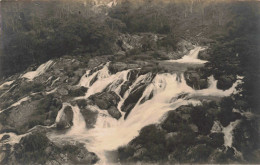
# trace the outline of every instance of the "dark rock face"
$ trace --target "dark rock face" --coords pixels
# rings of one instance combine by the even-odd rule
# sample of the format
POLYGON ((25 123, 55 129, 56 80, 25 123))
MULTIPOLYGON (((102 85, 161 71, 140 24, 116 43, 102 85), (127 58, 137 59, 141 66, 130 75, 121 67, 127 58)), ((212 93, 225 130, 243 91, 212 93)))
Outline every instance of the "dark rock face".
POLYGON ((127 78, 128 76, 128 81, 127 81, 121 86, 120 95, 122 97, 123 97, 125 93, 134 82, 136 79, 138 75, 139 71, 135 70, 132 70, 128 73, 127 78))
POLYGON ((67 128, 68 128, 74 124, 72 123, 73 117, 73 112, 71 107, 70 106, 66 106, 68 107, 65 107, 64 112, 61 117, 60 121, 57 123, 56 122, 57 126, 56 124, 57 129, 61 130, 67 128))
POLYGON ((117 119, 117 121, 120 117, 121 119, 121 115, 122 116, 120 112, 115 106, 112 106, 107 110, 108 112, 112 117, 117 119))
POLYGON ((10 135, 5 135, 1 138, 0 142, 10 138, 10 135))
POLYGON ((45 95, 38 95, 42 97, 35 99, 37 98, 30 99, 24 103, 9 109, 0 115, 1 123, 3 127, 3 129, 10 127, 10 126, 16 128, 16 131, 20 133, 24 133, 28 130, 32 128, 37 125, 42 125, 49 126, 53 124, 54 124, 57 114, 62 105, 59 99, 55 98, 51 95, 43 96, 45 95))
POLYGON ((126 112, 126 113, 124 117, 126 119, 129 114, 136 104, 141 97, 144 91, 149 84, 153 79, 155 75, 151 74, 145 81, 146 82, 143 82, 134 87, 131 91, 129 95, 125 100, 121 108, 122 111, 126 112))
POLYGON ((124 102, 124 103, 121 108, 122 110, 122 111, 126 112, 125 117, 124 116, 125 120, 129 114, 136 104, 141 97, 144 91, 147 86, 147 84, 144 84, 132 90, 128 97, 127 98, 124 102))
POLYGON ((236 119, 241 119, 242 117, 240 113, 234 112, 233 113, 234 101, 232 99, 227 97, 228 98, 223 98, 220 104, 220 110, 217 115, 218 120, 219 120, 222 125, 223 126, 225 127, 229 125, 231 121, 232 122, 238 120, 236 119))
POLYGON ((236 80, 235 76, 231 75, 225 75, 215 78, 218 80, 217 84, 217 88, 219 89, 226 90, 230 88, 236 80))
POLYGON ((113 92, 102 92, 97 94, 96 94, 89 97, 89 99, 93 100, 94 103, 101 109, 107 109, 112 106, 116 106, 120 100, 119 96, 117 96, 117 94, 113 92))
POLYGON ((251 119, 242 119, 242 120, 236 127, 233 131, 234 137, 233 142, 233 146, 236 147, 237 150, 243 153, 244 153, 244 157, 252 162, 257 162, 257 159, 259 162, 259 154, 258 156, 251 152, 259 148, 259 134, 258 125, 259 119, 257 118, 253 118, 251 119))
POLYGON ((91 110, 87 108, 82 108, 84 109, 80 109, 80 111, 85 120, 86 124, 86 127, 90 129, 90 128, 94 128, 95 123, 96 123, 98 112, 94 111, 91 110))
POLYGON ((117 94, 113 92, 103 92, 96 94, 89 97, 93 102, 95 104, 102 110, 107 110, 110 115, 115 118, 118 119, 121 117, 121 113, 120 112, 116 107, 118 103, 120 100, 119 96, 117 96, 117 94))
POLYGON ((89 88, 81 87, 73 87, 75 88, 71 88, 69 91, 69 95, 73 97, 84 96, 88 89, 89 88))
POLYGON ((99 160, 97 156, 93 153, 87 151, 83 146, 84 145, 78 144, 74 145, 66 144, 62 146, 57 146, 51 142, 44 134, 38 133, 32 133, 22 138, 18 144, 15 144, 13 151, 5 149, 1 156, 2 160, 1 163, 6 164, 44 164, 56 164, 57 162, 60 164, 95 164, 99 160))
POLYGON ((205 89, 209 86, 208 83, 207 79, 202 77, 201 73, 198 73, 200 72, 189 70, 191 71, 186 71, 185 74, 184 74, 187 85, 188 85, 197 90, 200 89, 205 89))
POLYGON ((203 105, 198 107, 190 105, 180 107, 173 111, 168 112, 166 119, 161 124, 146 126, 141 130, 139 135, 126 146, 118 149, 120 162, 125 163, 134 163, 139 161, 149 163, 158 162, 158 160, 164 164, 185 163, 206 163, 210 162, 213 163, 220 162, 224 163, 231 162, 236 162, 237 158, 235 158, 231 148, 226 150, 224 146, 224 133, 211 132, 213 122, 216 117, 217 113, 213 115, 213 112, 208 111, 209 107, 214 108, 216 105, 212 103, 210 104, 204 103, 203 105))

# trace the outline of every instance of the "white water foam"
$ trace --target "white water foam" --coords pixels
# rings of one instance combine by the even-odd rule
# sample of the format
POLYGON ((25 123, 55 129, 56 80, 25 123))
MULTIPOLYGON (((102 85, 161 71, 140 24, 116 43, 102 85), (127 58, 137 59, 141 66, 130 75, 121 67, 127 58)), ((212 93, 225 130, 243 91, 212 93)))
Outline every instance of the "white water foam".
MULTIPOLYGON (((118 120, 114 119, 104 111, 99 110, 97 107, 91 107, 89 108, 99 112, 95 128, 87 130, 85 126, 85 121, 80 112, 79 108, 76 106, 71 106, 74 113, 73 126, 68 133, 61 135, 53 134, 49 137, 54 140, 73 140, 81 142, 86 145, 87 149, 97 154, 101 159, 100 164, 106 163, 105 151, 114 150, 121 146, 126 144, 138 135, 140 129, 147 125, 157 123, 160 121, 166 112, 173 110, 183 105, 191 104, 196 105, 200 104, 200 101, 194 100, 177 99, 180 94, 187 93, 198 96, 203 95, 225 96, 230 93, 231 89, 228 92, 216 89, 216 80, 211 78, 211 86, 205 90, 195 90, 188 86, 186 83, 183 75, 179 76, 176 74, 165 73, 163 74, 157 74, 152 82, 148 85, 135 107, 134 107, 126 120, 122 118, 118 120), (149 97, 151 93, 153 93, 153 97, 141 104, 140 100, 149 97)), ((104 68, 92 74, 101 75, 96 81, 96 82, 91 85, 89 83, 94 76, 85 77, 84 84, 89 87, 89 90, 84 98, 106 89, 118 92, 121 85, 126 80, 126 76, 129 71, 125 71, 119 72, 113 75, 110 75, 106 65, 104 68)), ((120 103, 122 105, 123 101, 128 97, 134 87, 141 83, 150 82, 149 78, 152 74, 140 75, 125 94, 120 103)))
POLYGON ((24 98, 23 98, 12 104, 12 105, 5 109, 0 111, 0 113, 1 113, 13 107, 19 106, 20 104, 24 102, 29 100, 31 98, 28 96, 24 98))
MULTIPOLYGON (((198 105, 202 103, 199 100, 177 97, 185 93, 191 96, 216 96, 220 97, 227 96, 233 93, 237 84, 237 82, 229 89, 224 91, 217 89, 217 82, 213 76, 209 77, 210 88, 201 90, 195 90, 187 85, 183 75, 171 74, 170 73, 158 74, 153 78, 152 74, 149 73, 144 75, 139 75, 132 85, 129 88, 121 99, 118 105, 119 111, 124 102, 134 89, 142 84, 147 84, 147 86, 141 97, 126 119, 125 121, 122 116, 119 120, 117 120, 111 117, 107 112, 108 111, 101 110, 96 106, 88 106, 89 109, 98 112, 98 117, 94 129, 86 129, 86 123, 77 106, 71 106, 74 112, 73 127, 65 134, 50 134, 49 138, 53 140, 62 141, 62 140, 77 141, 85 144, 87 149, 97 154, 100 159, 99 164, 107 164, 107 159, 104 152, 108 151, 115 150, 119 147, 128 144, 134 137, 138 136, 140 130, 145 126, 160 122, 167 111, 174 110, 183 105, 189 105, 187 104, 198 105), (153 97, 150 98, 151 93, 153 97), (146 100, 143 102, 140 100, 146 100)), ((119 96, 122 84, 128 80, 127 74, 132 70, 121 71, 115 74, 110 74, 108 67, 109 64, 105 64, 103 68, 91 74, 91 70, 86 71, 86 73, 81 79, 78 85, 87 87, 88 90, 85 96, 76 98, 74 99, 85 99, 94 94, 101 92, 106 89, 108 91, 113 91, 119 96)), ((173 61, 181 63, 185 62, 198 63, 203 63, 206 61, 196 60, 200 50, 204 50, 200 47, 197 47, 180 60, 173 61)), ((225 144, 230 146, 229 136, 230 132, 229 128, 223 128, 226 138, 225 144)))
POLYGON ((0 84, 0 89, 1 89, 7 86, 9 86, 15 81, 9 81, 7 82, 6 82, 1 85, 0 84))
POLYGON ((173 60, 167 60, 168 62, 185 63, 201 64, 203 64, 207 62, 208 61, 198 59, 198 55, 200 51, 204 50, 204 48, 197 46, 195 48, 190 51, 188 55, 183 56, 181 59, 173 60))
POLYGON ((52 59, 51 61, 50 59, 49 61, 41 65, 36 69, 38 70, 28 72, 23 75, 22 78, 26 78, 30 81, 31 81, 36 77, 40 76, 41 74, 45 73, 45 72, 53 63, 52 59))

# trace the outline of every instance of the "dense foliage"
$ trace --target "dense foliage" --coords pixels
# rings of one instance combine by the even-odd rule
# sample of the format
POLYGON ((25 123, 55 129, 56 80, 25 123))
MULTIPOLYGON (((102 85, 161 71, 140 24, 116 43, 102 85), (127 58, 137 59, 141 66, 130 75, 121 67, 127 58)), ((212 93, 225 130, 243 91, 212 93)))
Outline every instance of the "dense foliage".
POLYGON ((13 4, 10 2, 2 5, 2 11, 3 15, 2 28, 4 37, 3 44, 3 50, 1 58, 1 70, 3 75, 8 74, 23 70, 29 66, 27 65, 42 63, 47 60, 65 55, 80 55, 87 53, 108 54, 112 52, 115 36, 114 32, 110 29, 108 24, 103 19, 98 17, 99 16, 92 17, 93 13, 80 13, 88 9, 81 4, 74 4, 79 8, 73 8, 73 4, 66 4, 71 6, 72 10, 70 13, 70 6, 63 6, 63 4, 58 2, 39 2, 40 7, 35 4, 19 2, 13 4), (17 12, 12 12, 12 10, 17 10, 17 12), (14 67, 9 67, 11 65, 14 67))
MULTIPOLYGON (((58 2, 49 1, 47 2, 28 3, 26 2, 6 2, 1 4, 2 20, 2 34, 1 69, 0 76, 6 76, 23 70, 32 64, 39 64, 52 58, 60 57, 66 55, 97 55, 112 54, 118 51, 115 47, 118 35, 122 33, 129 33, 133 34, 140 33, 147 33, 168 34, 159 44, 158 42, 158 47, 167 47, 168 51, 174 49, 179 38, 193 39, 192 37, 212 36, 221 32, 224 26, 232 17, 229 8, 233 5, 228 3, 208 3, 203 1, 199 1, 195 3, 155 3, 151 1, 146 1, 143 3, 138 4, 125 1, 110 9, 104 8, 95 9, 90 5, 77 2, 58 2)), ((149 44, 143 47, 144 51, 153 50, 153 45, 149 44)), ((142 42, 147 43, 144 38, 142 42)))

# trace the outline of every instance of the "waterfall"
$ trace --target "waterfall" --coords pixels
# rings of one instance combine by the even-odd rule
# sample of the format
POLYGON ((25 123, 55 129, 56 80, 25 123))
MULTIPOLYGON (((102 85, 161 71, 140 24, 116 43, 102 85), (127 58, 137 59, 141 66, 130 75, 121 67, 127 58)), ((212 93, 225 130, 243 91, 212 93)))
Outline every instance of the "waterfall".
POLYGON ((30 81, 32 81, 34 78, 39 76, 45 72, 53 63, 52 59, 51 61, 50 59, 49 61, 41 65, 34 71, 32 71, 28 72, 21 77, 26 78, 30 81))
MULTIPOLYGON (((73 140, 83 143, 89 151, 96 153, 100 159, 100 164, 106 164, 107 159, 104 152, 115 150, 119 147, 128 144, 134 137, 138 136, 140 130, 145 126, 160 122, 164 116, 168 111, 173 110, 183 105, 198 105, 202 103, 194 97, 178 97, 181 95, 186 94, 190 96, 216 96, 221 97, 230 95, 235 89, 236 83, 229 89, 224 91, 217 89, 216 84, 217 83, 213 76, 209 77, 210 88, 200 90, 195 90, 187 85, 183 74, 159 73, 154 76, 151 72, 143 75, 138 75, 131 85, 121 98, 120 93, 119 95, 122 85, 129 79, 128 75, 131 70, 126 70, 112 74, 109 72, 108 63, 98 70, 93 71, 89 70, 82 77, 78 85, 87 87, 88 89, 85 95, 86 96, 74 98, 77 99, 86 99, 90 96, 103 91, 113 91, 120 97, 120 101, 117 106, 120 111, 121 111, 120 107, 129 96, 139 86, 145 84, 147 85, 142 95, 131 111, 126 120, 122 117, 118 120, 111 117, 107 112, 108 111, 100 110, 96 105, 88 105, 88 109, 98 112, 98 115, 96 123, 93 129, 86 129, 84 119, 80 112, 80 107, 68 105, 72 107, 74 115, 72 128, 66 134, 55 134, 55 133, 48 135, 50 139, 59 141, 66 140, 73 140)), ((184 60, 197 58, 197 54, 202 48, 197 46, 187 57, 183 57, 184 60)), ((229 146, 230 142, 225 140, 225 144, 229 146)), ((61 112, 62 114, 62 109, 58 114, 57 119, 61 112)), ((227 133, 225 138, 230 137, 227 133)))
POLYGON ((201 64, 205 63, 208 61, 198 59, 198 55, 200 51, 204 50, 204 48, 197 46, 189 52, 190 53, 184 56, 180 59, 174 60, 168 60, 169 62, 182 63, 186 63, 201 64))

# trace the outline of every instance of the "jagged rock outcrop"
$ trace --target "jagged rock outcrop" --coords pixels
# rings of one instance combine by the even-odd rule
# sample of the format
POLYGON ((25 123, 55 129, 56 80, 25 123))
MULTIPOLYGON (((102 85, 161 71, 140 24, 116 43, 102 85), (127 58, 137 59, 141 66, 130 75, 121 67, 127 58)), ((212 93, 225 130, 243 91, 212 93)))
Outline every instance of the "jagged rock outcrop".
POLYGON ((14 145, 14 150, 11 149, 11 147, 7 145, 1 146, 1 150, 3 151, 1 155, 1 163, 8 164, 35 164, 35 163, 52 165, 57 164, 95 164, 98 160, 97 156, 94 153, 90 152, 84 147, 80 144, 73 145, 71 144, 65 144, 58 146, 51 142, 44 134, 38 133, 33 133, 27 135, 21 139, 19 143, 14 145))
POLYGON ((64 108, 62 115, 60 118, 60 119, 56 124, 57 129, 61 130, 67 128, 68 128, 74 124, 72 123, 73 117, 73 112, 71 107, 69 106, 68 106, 64 108))
POLYGON ((110 115, 115 118, 118 119, 121 117, 121 113, 120 112, 117 108, 117 105, 120 100, 119 96, 114 92, 101 92, 103 93, 98 93, 89 97, 94 103, 95 104, 102 110, 107 110, 110 115))
POLYGON ((85 108, 81 108, 80 111, 85 120, 86 126, 88 129, 93 128, 94 128, 94 126, 96 122, 98 114, 98 112, 96 111, 94 111, 86 107, 85 108))
POLYGON ((218 80, 217 84, 217 88, 224 90, 226 90, 230 88, 231 86, 232 88, 232 86, 236 80, 236 77, 232 75, 223 75, 216 78, 218 80))
POLYGON ((153 79, 155 75, 154 76, 151 72, 151 74, 148 73, 149 75, 145 81, 140 83, 132 89, 129 95, 125 100, 121 108, 122 111, 126 112, 124 118, 126 119, 129 114, 136 104, 140 98, 141 98, 143 93, 147 86, 153 79))
POLYGON ((190 86, 195 89, 204 89, 208 87, 209 86, 207 78, 203 78, 204 75, 199 72, 192 70, 188 70, 190 71, 186 71, 184 75, 185 77, 186 83, 190 86))

